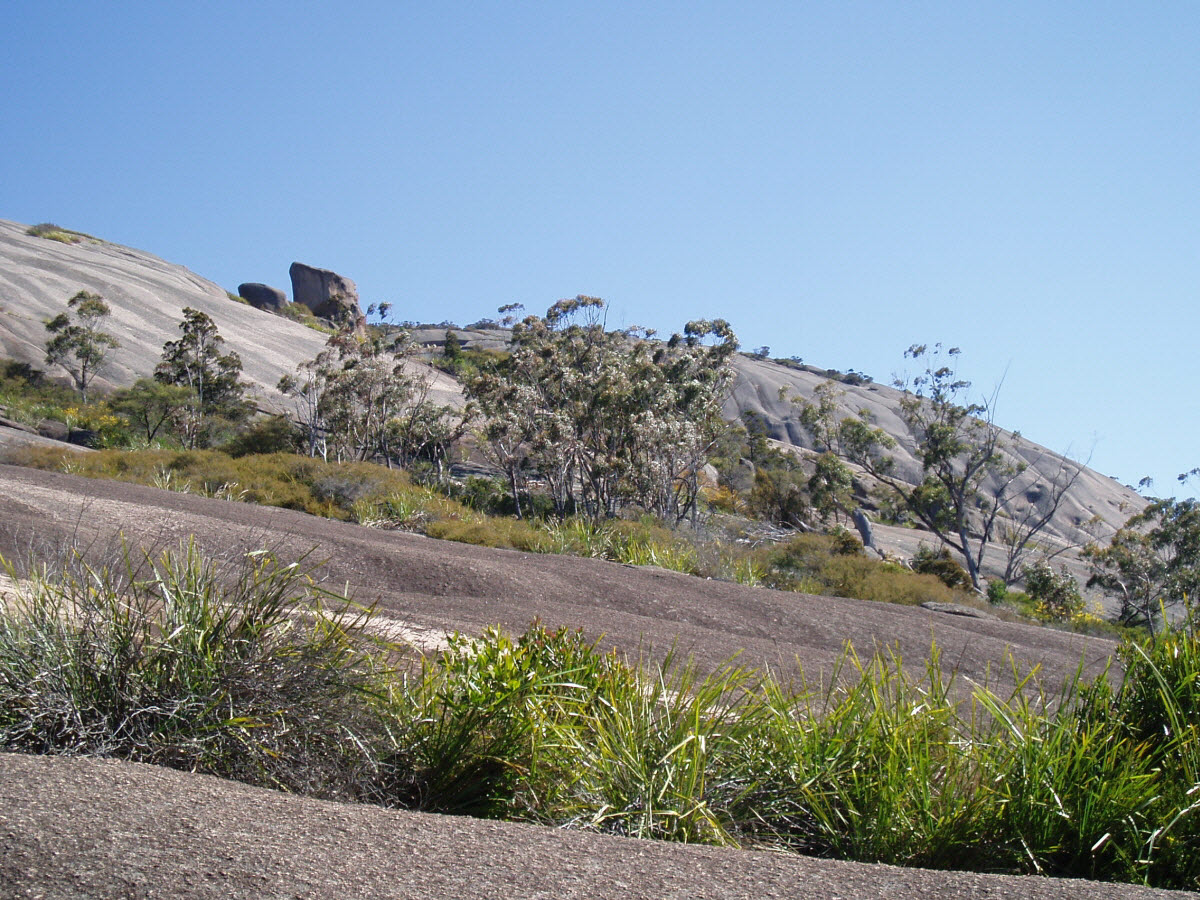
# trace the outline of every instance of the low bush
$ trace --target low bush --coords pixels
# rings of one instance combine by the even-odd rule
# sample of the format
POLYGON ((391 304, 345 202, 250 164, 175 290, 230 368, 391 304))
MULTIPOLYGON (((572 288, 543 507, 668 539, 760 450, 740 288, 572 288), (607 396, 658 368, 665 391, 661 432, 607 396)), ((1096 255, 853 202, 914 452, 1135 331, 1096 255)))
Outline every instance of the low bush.
POLYGON ((961 602, 968 598, 962 593, 953 591, 934 575, 914 573, 894 563, 873 560, 861 554, 861 545, 848 534, 836 535, 802 534, 777 547, 758 552, 757 557, 764 570, 763 583, 781 589, 919 606, 923 602, 961 602))
POLYGON ((97 242, 97 239, 85 234, 61 227, 52 223, 42 223, 26 228, 26 234, 43 238, 67 244, 76 244, 86 240, 97 242))
POLYGON ((912 560, 912 570, 917 573, 934 576, 951 589, 966 591, 971 590, 972 584, 970 576, 964 567, 955 560, 945 546, 934 549, 922 542, 912 560))

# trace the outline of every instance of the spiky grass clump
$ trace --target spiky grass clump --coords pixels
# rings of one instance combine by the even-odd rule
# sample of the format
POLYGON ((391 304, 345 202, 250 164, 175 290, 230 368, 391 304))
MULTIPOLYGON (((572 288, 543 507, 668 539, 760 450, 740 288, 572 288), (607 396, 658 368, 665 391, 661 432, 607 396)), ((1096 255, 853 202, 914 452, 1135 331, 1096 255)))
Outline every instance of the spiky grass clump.
POLYGON ((448 649, 436 659, 424 659, 419 675, 395 684, 387 707, 392 745, 383 763, 385 802, 426 810, 484 815, 544 818, 555 805, 562 776, 577 762, 569 757, 562 732, 595 705, 608 703, 610 696, 637 690, 634 673, 612 653, 604 654, 577 630, 549 630, 536 623, 516 640, 498 629, 487 629, 477 641, 455 634, 448 649))
POLYGON ((190 543, 181 550, 135 561, 128 555, 114 567, 95 568, 75 558, 73 566, 57 574, 41 571, 22 581, 0 617, 0 748, 20 752, 111 756, 220 775, 251 783, 326 796, 357 796, 362 775, 360 745, 374 726, 364 699, 372 678, 370 660, 352 637, 362 613, 317 587, 302 563, 283 565, 267 554, 250 553, 233 568, 221 567, 190 543))

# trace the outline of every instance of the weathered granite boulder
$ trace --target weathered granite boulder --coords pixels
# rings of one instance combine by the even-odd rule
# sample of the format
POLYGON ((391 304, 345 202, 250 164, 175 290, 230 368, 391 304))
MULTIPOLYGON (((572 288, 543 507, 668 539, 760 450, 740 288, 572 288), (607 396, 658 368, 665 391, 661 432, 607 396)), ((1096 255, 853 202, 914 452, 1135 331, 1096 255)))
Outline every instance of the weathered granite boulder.
POLYGON ((332 271, 309 266, 295 261, 289 269, 293 291, 293 301, 309 308, 316 316, 338 323, 351 322, 360 327, 365 326, 365 317, 361 311, 357 289, 353 281, 332 271))
POLYGON ((278 313, 290 303, 285 291, 260 283, 244 283, 238 286, 238 294, 256 308, 273 313, 278 313))

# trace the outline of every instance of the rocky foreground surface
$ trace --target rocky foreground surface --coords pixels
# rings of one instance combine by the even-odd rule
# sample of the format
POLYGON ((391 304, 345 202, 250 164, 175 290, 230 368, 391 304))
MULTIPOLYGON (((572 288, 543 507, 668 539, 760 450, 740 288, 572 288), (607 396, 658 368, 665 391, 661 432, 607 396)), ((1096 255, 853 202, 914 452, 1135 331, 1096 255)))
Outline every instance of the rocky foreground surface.
POLYGON ((170 549, 193 538, 201 551, 221 559, 264 547, 286 562, 303 558, 319 566, 326 586, 376 608, 378 619, 428 633, 460 631, 474 635, 493 623, 520 633, 536 618, 548 626, 582 627, 588 635, 630 652, 660 656, 674 646, 712 668, 737 655, 739 665, 768 669, 783 679, 803 673, 814 680, 827 676, 849 643, 864 657, 883 647, 896 651, 915 675, 921 675, 933 641, 939 646, 944 667, 954 669, 964 692, 972 682, 1004 690, 1011 682, 1010 657, 1023 671, 1036 666, 1046 683, 1057 685, 1083 665, 1086 674, 1097 675, 1112 660, 1113 641, 987 618, 976 618, 890 604, 789 593, 697 578, 652 567, 633 567, 607 561, 479 547, 333 521, 288 510, 222 501, 123 483, 0 465, 0 553, 10 558, 54 560, 71 547, 110 561, 124 539, 133 551, 170 549))
POLYGON ((875 898, 1097 900, 1184 896, 1174 892, 1090 882, 943 872, 823 860, 780 854, 651 842, 509 823, 394 811, 300 798, 204 776, 109 760, 32 757, 0 754, 0 897, 81 898, 420 898, 426 900, 472 900, 476 898, 621 898, 625 900, 688 898, 825 900, 875 898))

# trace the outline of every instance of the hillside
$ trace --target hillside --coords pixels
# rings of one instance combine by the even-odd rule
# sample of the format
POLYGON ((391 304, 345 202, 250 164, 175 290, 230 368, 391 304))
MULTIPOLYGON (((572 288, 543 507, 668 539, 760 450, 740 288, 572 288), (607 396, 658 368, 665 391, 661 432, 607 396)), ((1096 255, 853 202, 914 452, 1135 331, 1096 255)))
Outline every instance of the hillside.
MULTIPOLYGON (((297 363, 312 358, 324 345, 325 335, 292 321, 231 300, 225 290, 183 267, 131 248, 96 240, 65 244, 26 234, 26 226, 0 220, 0 355, 44 366, 44 321, 63 310, 66 299, 82 288, 101 294, 114 310, 108 329, 122 342, 101 385, 122 386, 153 371, 165 342, 176 338, 183 307, 190 306, 207 313, 243 361, 245 378, 252 383, 261 408, 273 411, 287 407, 275 387, 281 375, 293 371, 297 363)), ((736 377, 726 408, 727 417, 736 419, 749 410, 761 416, 777 445, 800 453, 812 446, 792 403, 780 399, 780 391, 808 399, 827 376, 811 368, 795 368, 747 356, 737 356, 736 377)), ((1104 540, 1145 502, 1136 492, 1094 471, 1085 468, 1046 529, 1047 546, 1074 546, 1091 539, 1104 540)), ((898 414, 899 392, 882 384, 839 384, 841 410, 848 416, 865 407, 878 425, 899 440, 896 456, 899 470, 914 479, 920 470, 898 414)), ((1064 465, 1063 457, 1028 440, 1009 437, 1011 457, 1051 479, 1064 465)), ((907 557, 931 537, 921 530, 882 528, 881 544, 907 557)), ((428 368, 437 402, 461 404, 460 385, 444 373, 428 368)), ((503 346, 503 332, 457 329, 467 347, 503 346)), ((1015 513, 1049 500, 1031 484, 1015 513)), ((417 329, 416 339, 433 343, 444 338, 445 329, 417 329)), ((994 552, 984 569, 1003 569, 1003 560, 994 552)))
MULTIPOLYGON (((281 376, 323 350, 327 336, 298 323, 231 300, 224 289, 177 264, 167 262, 148 253, 99 240, 68 244, 26 234, 26 225, 0 220, 0 355, 44 367, 45 321, 63 311, 67 299, 82 289, 105 297, 114 312, 106 327, 122 344, 112 355, 112 363, 99 380, 100 388, 126 385, 153 372, 166 341, 178 339, 183 307, 192 307, 212 317, 229 349, 242 357, 244 379, 252 385, 260 406, 272 410, 284 409, 284 399, 275 388, 281 376)), ((461 395, 451 380, 433 371, 436 398, 448 403, 461 395)))
MULTIPOLYGON (((1161 895, 1135 886, 931 872, 711 848, 634 843, 621 838, 336 804, 280 794, 213 779, 119 762, 0 756, 0 884, 45 896, 498 896, 603 896, 615 885, 627 896, 1136 897, 1161 895)), ((893 649, 909 673, 920 678, 935 642, 944 668, 956 672, 959 695, 982 682, 1005 694, 1017 673, 1036 667, 1044 684, 1056 684, 1078 671, 1098 676, 1113 659, 1114 642, 991 618, 776 591, 598 560, 490 549, 331 521, 293 511, 0 465, 0 554, 20 562, 57 560, 73 548, 98 561, 111 560, 122 539, 131 550, 157 551, 193 537, 202 554, 221 561, 264 549, 286 561, 313 554, 326 585, 376 607, 376 626, 428 649, 453 630, 475 635, 491 624, 519 633, 532 621, 574 627, 630 654, 661 658, 673 646, 710 670, 736 654, 740 664, 826 681, 848 642, 865 655, 879 648, 893 649)), ((324 334, 230 300, 224 290, 171 263, 109 243, 59 244, 24 234, 23 226, 0 222, 0 354, 42 366, 43 322, 80 288, 102 294, 115 309, 111 329, 123 343, 107 382, 119 386, 151 371, 186 305, 208 313, 243 361, 265 409, 281 404, 274 382, 324 345, 324 334)), ((740 357, 729 415, 751 408, 765 417, 781 446, 804 447, 791 410, 777 401, 780 386, 807 395, 821 379, 813 373, 740 357)), ((1072 516, 1099 514, 1111 527, 1126 518, 1120 504, 1140 502, 1101 476, 1086 472, 1072 496, 1072 516)), ((846 406, 872 404, 881 424, 894 423, 897 394, 887 387, 847 385, 846 406)), ((879 528, 882 543, 903 551, 924 536, 907 528, 879 528)), ((441 378, 440 398, 461 398, 452 380, 441 378)), ((462 331, 465 340, 494 340, 496 333, 462 331)))
MULTIPOLYGON (((928 871, 717 848, 648 842, 588 833, 334 803, 277 793, 208 777, 111 760, 0 755, 0 884, 41 896, 235 896, 542 897, 628 896, 633 897, 1063 897, 1131 898, 1169 895, 1132 885, 928 871)), ((776 592, 590 559, 532 555, 456 544, 325 520, 294 512, 0 465, 0 555, 54 559, 73 546, 97 561, 111 558, 118 528, 133 550, 163 548, 193 536, 202 552, 220 561, 263 547, 287 560, 317 548, 326 585, 376 605, 377 623, 424 641, 456 628, 473 634, 492 622, 520 631, 535 617, 548 624, 576 625, 635 656, 679 647, 708 669, 740 651, 739 664, 765 666, 786 679, 801 667, 811 679, 826 680, 848 640, 864 655, 881 646, 893 649, 916 676, 936 641, 944 668, 957 670, 960 691, 985 682, 1003 694, 1012 687, 1010 658, 1020 671, 1035 665, 1048 686, 1078 669, 1096 676, 1112 658, 1114 642, 1030 626, 882 604, 776 592)))

